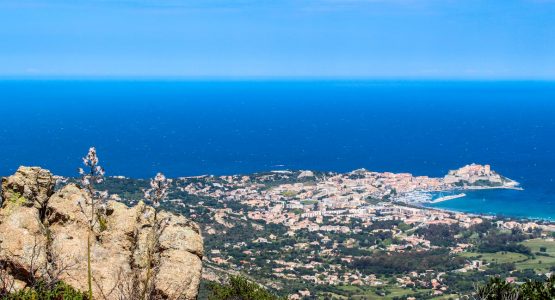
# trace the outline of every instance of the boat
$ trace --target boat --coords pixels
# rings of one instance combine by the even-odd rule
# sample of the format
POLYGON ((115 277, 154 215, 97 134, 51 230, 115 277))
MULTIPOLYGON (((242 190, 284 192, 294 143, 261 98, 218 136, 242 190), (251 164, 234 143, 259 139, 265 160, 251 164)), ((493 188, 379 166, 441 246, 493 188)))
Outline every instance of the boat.
POLYGON ((405 193, 405 194, 398 196, 395 200, 400 202, 409 203, 424 203, 429 202, 433 199, 431 194, 426 192, 417 191, 415 192, 405 193))

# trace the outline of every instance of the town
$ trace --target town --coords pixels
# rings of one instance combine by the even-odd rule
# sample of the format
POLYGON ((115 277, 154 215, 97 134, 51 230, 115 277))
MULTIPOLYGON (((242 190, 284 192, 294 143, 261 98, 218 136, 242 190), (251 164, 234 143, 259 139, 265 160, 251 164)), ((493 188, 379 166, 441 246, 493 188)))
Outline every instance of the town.
MULTIPOLYGON (((490 166, 472 164, 453 171, 440 178, 402 174, 372 172, 362 169, 346 173, 303 171, 277 171, 247 175, 182 177, 173 181, 174 190, 166 207, 185 214, 201 224, 207 248, 203 278, 215 281, 228 274, 242 274, 293 299, 330 298, 350 297, 354 295, 371 295, 380 299, 416 297, 420 299, 457 295, 469 291, 460 285, 461 276, 487 276, 488 271, 507 266, 495 260, 518 264, 506 270, 507 276, 518 278, 518 272, 535 275, 550 274, 555 265, 555 258, 547 253, 540 271, 530 272, 523 262, 538 262, 537 257, 522 244, 540 242, 555 248, 552 236, 555 226, 549 222, 526 220, 515 220, 453 212, 426 207, 426 203, 434 202, 433 194, 490 188, 519 189, 518 183, 491 170, 490 166), (506 242, 517 250, 505 248, 501 245, 484 245, 480 238, 489 235, 508 236, 506 242), (512 260, 502 256, 509 251, 512 260)), ((128 193, 117 196, 134 202, 128 193)))
MULTIPOLYGON (((455 214, 434 209, 407 206, 429 200, 423 192, 446 191, 461 189, 494 188, 517 188, 518 183, 503 177, 490 170, 490 166, 470 165, 449 173, 443 178, 432 178, 425 176, 415 177, 407 173, 402 174, 369 172, 363 169, 344 174, 336 174, 332 173, 315 175, 312 171, 293 172, 289 171, 277 171, 253 178, 249 176, 195 177, 198 181, 191 182, 189 177, 177 181, 178 189, 192 195, 211 197, 225 201, 236 201, 251 207, 245 216, 252 220, 262 220, 270 224, 281 224, 289 228, 291 234, 300 229, 307 229, 311 231, 340 231, 346 233, 353 229, 341 224, 348 224, 352 218, 363 220, 363 225, 367 226, 377 221, 399 220, 410 225, 447 224, 458 224, 466 228, 479 223, 483 219, 463 214, 455 214), (331 222, 339 225, 322 225, 325 216, 331 222), (300 182, 278 184, 274 183, 293 181, 300 182), (404 201, 404 205, 394 204, 404 201), (475 185, 479 181, 481 185, 475 185)), ((220 221, 226 211, 222 210, 216 214, 220 221)))

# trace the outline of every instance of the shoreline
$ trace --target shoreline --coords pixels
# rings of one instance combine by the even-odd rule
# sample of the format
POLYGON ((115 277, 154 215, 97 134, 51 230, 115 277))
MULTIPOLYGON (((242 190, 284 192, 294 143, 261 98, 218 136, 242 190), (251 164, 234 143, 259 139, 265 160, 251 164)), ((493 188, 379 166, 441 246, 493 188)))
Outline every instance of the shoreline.
POLYGON ((455 208, 446 208, 431 206, 432 205, 440 204, 449 201, 463 198, 469 195, 463 192, 467 192, 491 190, 507 190, 524 191, 524 188, 517 186, 482 187, 474 186, 462 188, 450 189, 436 191, 423 191, 428 193, 449 192, 461 192, 460 194, 442 197, 440 197, 440 201, 434 200, 426 202, 420 202, 410 203, 410 205, 420 208, 456 214, 465 214, 470 216, 483 217, 492 219, 499 218, 506 218, 521 221, 534 221, 547 222, 551 224, 555 224, 555 216, 551 217, 526 216, 522 216, 507 214, 488 212, 467 211, 454 209, 455 208))
POLYGON ((479 190, 492 190, 496 189, 513 190, 524 191, 524 188, 523 188, 519 186, 493 186, 489 187, 485 186, 469 186, 469 187, 458 189, 453 189, 453 191, 456 190, 464 190, 468 191, 479 190))
POLYGON ((546 222, 550 224, 555 224, 555 217, 548 217, 516 215, 507 214, 499 213, 487 212, 471 211, 459 210, 455 208, 447 208, 430 206, 430 205, 443 203, 444 202, 432 203, 429 202, 425 203, 416 203, 411 205, 422 209, 426 209, 445 212, 456 214, 465 214, 471 216, 484 217, 493 219, 498 217, 498 219, 503 218, 510 219, 518 221, 535 221, 546 222))
POLYGON ((455 214, 463 214, 475 217, 482 217, 490 219, 503 218, 513 219, 519 221, 538 221, 547 222, 551 224, 555 224, 555 218, 552 219, 546 218, 527 216, 498 215, 493 214, 489 213, 485 213, 464 211, 454 209, 435 207, 427 206, 425 205, 431 203, 419 203, 412 205, 418 208, 427 209, 437 211, 450 213, 455 214))
POLYGON ((459 194, 453 195, 448 195, 444 196, 431 200, 423 202, 414 202, 411 204, 419 204, 423 203, 434 204, 466 197, 468 195, 464 192, 469 192, 487 190, 507 190, 524 191, 524 188, 516 186, 507 186, 491 187, 487 187, 471 186, 473 187, 457 188, 437 190, 424 190, 416 191, 414 192, 431 193, 435 193, 450 192, 448 193, 460 192, 459 194))

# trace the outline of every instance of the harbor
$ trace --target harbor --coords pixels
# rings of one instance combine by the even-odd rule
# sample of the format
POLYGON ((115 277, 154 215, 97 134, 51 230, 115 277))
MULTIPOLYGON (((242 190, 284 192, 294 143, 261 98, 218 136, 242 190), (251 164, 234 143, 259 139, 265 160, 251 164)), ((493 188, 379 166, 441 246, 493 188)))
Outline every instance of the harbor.
POLYGON ((465 193, 461 193, 459 194, 444 196, 439 197, 430 201, 430 203, 438 203, 450 200, 461 198, 466 196, 466 194, 465 193))

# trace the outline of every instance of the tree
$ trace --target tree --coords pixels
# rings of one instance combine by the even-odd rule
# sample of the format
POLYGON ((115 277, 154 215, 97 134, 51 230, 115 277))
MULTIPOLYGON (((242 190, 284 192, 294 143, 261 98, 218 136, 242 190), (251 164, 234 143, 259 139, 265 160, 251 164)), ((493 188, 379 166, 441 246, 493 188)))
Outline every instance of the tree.
POLYGON ((529 280, 525 283, 519 286, 504 281, 497 277, 493 278, 486 284, 481 286, 477 286, 475 291, 476 293, 475 299, 480 300, 534 300, 555 299, 555 276, 553 276, 544 281, 529 280))

